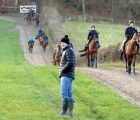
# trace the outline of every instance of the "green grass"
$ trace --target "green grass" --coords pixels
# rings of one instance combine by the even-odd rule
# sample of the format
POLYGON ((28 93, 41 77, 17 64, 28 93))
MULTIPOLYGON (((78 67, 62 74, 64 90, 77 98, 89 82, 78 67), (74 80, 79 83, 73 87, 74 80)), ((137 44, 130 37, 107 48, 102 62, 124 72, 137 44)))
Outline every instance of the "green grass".
POLYGON ((45 67, 37 66, 30 66, 23 56, 23 53, 20 46, 19 41, 19 32, 13 32, 8 35, 8 29, 13 28, 16 24, 0 20, 1 32, 0 36, 1 40, 0 45, 1 46, 0 53, 1 54, 0 61, 0 119, 3 120, 140 120, 139 115, 140 117, 140 109, 136 106, 132 105, 131 103, 124 99, 119 96, 104 85, 98 82, 94 79, 89 76, 78 71, 76 71, 76 78, 73 83, 73 90, 75 103, 74 104, 74 117, 63 117, 58 115, 61 109, 60 83, 58 76, 59 67, 51 66, 43 66, 45 67))

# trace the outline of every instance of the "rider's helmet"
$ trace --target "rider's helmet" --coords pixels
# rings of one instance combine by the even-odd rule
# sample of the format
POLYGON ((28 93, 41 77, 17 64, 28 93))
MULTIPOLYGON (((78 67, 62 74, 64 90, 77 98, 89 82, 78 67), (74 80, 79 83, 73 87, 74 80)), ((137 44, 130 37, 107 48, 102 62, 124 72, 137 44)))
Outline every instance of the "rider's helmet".
POLYGON ((134 21, 130 20, 129 23, 129 24, 133 23, 134 25, 134 21))
POLYGON ((93 25, 91 25, 91 28, 95 28, 95 26, 93 25))

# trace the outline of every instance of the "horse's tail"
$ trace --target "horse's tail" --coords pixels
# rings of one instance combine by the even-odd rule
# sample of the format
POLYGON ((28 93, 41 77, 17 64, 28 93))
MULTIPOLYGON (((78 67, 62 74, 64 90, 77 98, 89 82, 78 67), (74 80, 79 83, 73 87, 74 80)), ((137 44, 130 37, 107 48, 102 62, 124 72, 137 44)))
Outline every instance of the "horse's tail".
POLYGON ((85 49, 81 50, 78 52, 83 52, 87 50, 85 49))
POLYGON ((80 54, 80 57, 82 57, 86 55, 86 53, 82 53, 84 54, 80 54))

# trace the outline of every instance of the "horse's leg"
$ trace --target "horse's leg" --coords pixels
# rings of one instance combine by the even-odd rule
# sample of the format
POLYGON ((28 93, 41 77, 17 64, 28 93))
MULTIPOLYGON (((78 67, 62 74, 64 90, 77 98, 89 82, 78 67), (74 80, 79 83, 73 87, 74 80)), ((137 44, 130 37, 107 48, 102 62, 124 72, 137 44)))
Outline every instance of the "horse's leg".
POLYGON ((128 63, 126 55, 124 52, 124 56, 126 64, 126 72, 128 72, 127 63, 128 65, 127 61, 128 63))
POLYGON ((87 66, 90 67, 90 60, 89 56, 91 55, 87 55, 88 62, 87 66))
POLYGON ((133 61, 132 59, 133 63, 132 61, 133 65, 133 73, 135 76, 135 65, 136 55, 133 55, 133 61))
POLYGON ((94 54, 95 53, 91 54, 91 67, 94 68, 94 59, 95 61, 94 56, 95 58, 94 54))
POLYGON ((98 60, 96 55, 95 62, 95 68, 97 68, 98 60))
POLYGON ((38 27, 37 22, 36 20, 36 27, 38 27))
POLYGON ((128 60, 128 74, 132 73, 131 72, 131 65, 132 61, 131 56, 128 60))

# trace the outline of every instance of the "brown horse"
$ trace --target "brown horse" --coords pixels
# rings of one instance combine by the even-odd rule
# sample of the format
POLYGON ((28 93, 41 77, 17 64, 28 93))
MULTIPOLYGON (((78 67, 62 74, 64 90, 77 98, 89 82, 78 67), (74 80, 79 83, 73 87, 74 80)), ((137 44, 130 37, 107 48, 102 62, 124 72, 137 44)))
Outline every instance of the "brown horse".
POLYGON ((42 44, 42 46, 45 53, 46 48, 48 44, 48 41, 46 40, 44 40, 42 44))
MULTIPOLYGON (((89 47, 87 48, 86 53, 80 55, 80 57, 82 57, 86 55, 88 60, 88 65, 87 63, 88 67, 92 67, 93 69, 95 63, 95 68, 97 68, 97 61, 98 63, 97 58, 98 44, 98 39, 94 36, 90 43, 89 42, 89 47)), ((82 50, 81 52, 83 52, 82 50)))
POLYGON ((29 26, 32 22, 32 18, 33 17, 29 16, 27 18, 27 24, 29 24, 29 26))
POLYGON ((43 37, 39 34, 38 34, 35 39, 38 39, 39 41, 40 46, 44 45, 43 44, 43 37))
POLYGON ((131 64, 133 64, 133 73, 135 76, 135 63, 137 51, 137 42, 140 42, 140 32, 135 31, 135 32, 131 40, 129 40, 125 48, 124 55, 125 60, 126 64, 126 73, 127 71, 129 75, 131 72, 131 64))
POLYGON ((34 43, 33 41, 29 41, 28 43, 29 49, 29 51, 31 54, 33 49, 34 43))
POLYGON ((53 65, 58 65, 59 67, 60 63, 62 54, 61 51, 61 46, 58 44, 57 43, 55 50, 55 52, 53 58, 53 62, 52 60, 53 65))

